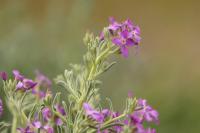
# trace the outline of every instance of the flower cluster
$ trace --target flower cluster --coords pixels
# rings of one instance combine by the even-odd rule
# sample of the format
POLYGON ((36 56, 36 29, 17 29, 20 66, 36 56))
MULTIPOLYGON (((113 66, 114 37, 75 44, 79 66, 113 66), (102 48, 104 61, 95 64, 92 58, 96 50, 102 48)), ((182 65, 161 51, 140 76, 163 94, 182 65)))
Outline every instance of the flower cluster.
MULTIPOLYGON (((119 47, 121 52, 124 57, 127 57, 128 55, 128 48, 139 44, 141 40, 140 34, 140 30, 139 26, 135 26, 131 20, 129 19, 121 23, 117 22, 112 16, 110 19, 110 25, 107 27, 111 35, 111 37, 112 43, 119 47)), ((100 37, 102 41, 104 37, 103 32, 102 32, 100 36, 100 37)))
MULTIPOLYGON (((45 107, 41 110, 42 114, 42 120, 39 120, 38 115, 39 114, 36 114, 34 119, 33 122, 29 122, 25 128, 18 128, 18 131, 21 133, 35 133, 35 131, 39 130, 43 133, 43 132, 46 133, 54 133, 54 124, 58 126, 62 126, 63 125, 63 121, 57 116, 52 112, 50 107, 45 107)), ((57 104, 56 106, 55 104, 55 111, 56 111, 62 115, 64 117, 66 117, 66 113, 64 109, 61 105, 57 104)))
MULTIPOLYGON (((123 126, 128 126, 131 130, 132 132, 137 133, 154 133, 156 132, 155 129, 147 128, 146 130, 143 126, 143 124, 146 120, 146 122, 153 122, 157 124, 159 123, 158 116, 158 112, 151 107, 151 106, 147 104, 146 100, 142 99, 138 99, 136 108, 134 112, 128 115, 127 116, 126 118, 122 120, 118 120, 115 122, 116 126, 114 126, 111 128, 106 129, 101 132, 106 133, 110 131, 111 130, 115 132, 120 133, 124 131, 123 126), (117 125, 118 124, 120 125, 117 125)), ((92 108, 88 103, 84 103, 83 106, 86 116, 87 116, 91 119, 94 120, 100 124, 96 126, 98 127, 96 128, 100 128, 103 123, 104 123, 110 118, 116 118, 122 115, 118 112, 111 112, 113 111, 106 109, 101 110, 103 111, 98 111, 92 108)))
POLYGON ((19 91, 26 91, 34 88, 37 84, 37 83, 30 79, 26 78, 22 75, 20 73, 18 70, 13 70, 13 74, 16 81, 18 81, 17 85, 16 86, 16 90, 19 91))

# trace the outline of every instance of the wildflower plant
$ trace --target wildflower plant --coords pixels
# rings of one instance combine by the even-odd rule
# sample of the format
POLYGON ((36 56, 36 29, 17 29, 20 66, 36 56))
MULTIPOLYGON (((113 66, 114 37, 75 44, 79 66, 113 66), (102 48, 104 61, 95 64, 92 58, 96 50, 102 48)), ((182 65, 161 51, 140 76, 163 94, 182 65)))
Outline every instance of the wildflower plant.
POLYGON ((111 62, 108 60, 110 56, 120 54, 124 57, 128 57, 128 51, 130 47, 138 46, 141 40, 140 33, 140 28, 132 23, 129 19, 121 23, 114 20, 114 18, 110 18, 110 25, 104 28, 99 37, 91 33, 85 33, 84 42, 87 48, 87 52, 83 57, 83 64, 73 64, 70 69, 65 70, 64 73, 55 78, 55 82, 62 88, 67 91, 63 94, 67 96, 67 100, 61 100, 61 93, 52 94, 52 82, 44 75, 37 71, 35 80, 31 80, 23 75, 17 70, 13 70, 13 78, 9 78, 5 72, 1 72, 0 75, 3 81, 3 91, 5 96, 4 103, 0 100, 0 116, 3 112, 3 106, 7 106, 12 116, 12 122, 0 122, 0 128, 1 132, 22 133, 113 133, 155 133, 155 129, 148 128, 143 124, 146 122, 153 122, 157 124, 159 123, 158 116, 158 112, 151 107, 145 99, 138 99, 130 93, 125 101, 126 105, 123 112, 118 112, 113 110, 112 104, 110 101, 110 107, 102 108, 100 98, 99 89, 101 82, 98 78, 102 74, 112 68, 112 66, 117 62, 111 62))

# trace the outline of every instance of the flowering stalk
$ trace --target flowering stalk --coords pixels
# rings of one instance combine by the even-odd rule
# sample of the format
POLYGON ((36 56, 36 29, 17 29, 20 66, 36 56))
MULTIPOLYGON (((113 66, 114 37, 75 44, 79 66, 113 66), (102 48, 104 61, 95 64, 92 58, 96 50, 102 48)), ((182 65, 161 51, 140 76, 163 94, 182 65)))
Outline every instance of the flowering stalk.
MULTIPOLYGON (((117 62, 109 62, 108 60, 111 55, 120 54, 124 57, 127 58, 130 47, 137 46, 141 40, 140 35, 140 28, 132 23, 129 19, 120 23, 114 20, 114 18, 110 18, 110 25, 104 28, 100 36, 96 37, 92 34, 87 33, 84 39, 84 42, 87 47, 87 52, 83 58, 83 63, 79 65, 71 65, 71 70, 65 70, 64 74, 59 76, 55 79, 56 83, 62 86, 68 92, 66 92, 68 100, 61 102, 61 93, 52 94, 51 89, 52 82, 45 76, 38 71, 37 70, 35 80, 28 79, 17 70, 13 70, 14 80, 8 78, 7 74, 4 72, 0 72, 0 76, 3 80, 3 87, 7 105, 12 115, 12 124, 7 123, 1 124, 0 122, 0 126, 11 129, 11 133, 60 133, 64 132, 69 133, 108 133, 112 132, 119 133, 155 133, 155 129, 147 128, 146 130, 143 126, 144 122, 151 122, 158 123, 158 112, 148 105, 146 100, 142 99, 136 99, 133 95, 129 93, 124 111, 122 113, 114 111, 111 102, 109 108, 101 109, 100 102, 99 85, 102 83, 97 78, 112 67, 117 62)), ((0 116, 3 110, 2 101, 0 101, 0 116)))

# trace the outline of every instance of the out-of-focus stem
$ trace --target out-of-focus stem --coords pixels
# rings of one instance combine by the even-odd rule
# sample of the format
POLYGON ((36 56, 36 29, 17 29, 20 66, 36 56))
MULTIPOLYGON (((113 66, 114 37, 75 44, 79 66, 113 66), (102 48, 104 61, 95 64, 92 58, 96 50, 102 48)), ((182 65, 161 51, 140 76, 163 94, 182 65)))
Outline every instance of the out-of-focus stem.
POLYGON ((15 116, 13 117, 12 126, 11 133, 16 133, 17 123, 17 117, 15 116))

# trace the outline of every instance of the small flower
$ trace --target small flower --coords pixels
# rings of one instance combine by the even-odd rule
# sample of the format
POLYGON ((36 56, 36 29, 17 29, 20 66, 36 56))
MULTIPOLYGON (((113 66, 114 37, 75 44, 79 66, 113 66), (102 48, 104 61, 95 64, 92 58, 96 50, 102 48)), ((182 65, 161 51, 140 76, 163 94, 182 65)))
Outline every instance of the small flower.
POLYGON ((13 70, 13 74, 16 80, 18 81, 22 81, 24 78, 24 76, 20 74, 21 73, 17 70, 13 70))
POLYGON ((51 88, 52 84, 51 80, 43 74, 41 72, 37 71, 36 72, 36 80, 38 84, 38 86, 40 86, 46 88, 51 88))
POLYGON ((34 121, 32 124, 34 127, 38 129, 42 127, 42 125, 40 121, 34 121))
POLYGON ((84 103, 83 106, 84 109, 86 113, 86 115, 99 122, 102 123, 104 119, 104 116, 98 111, 93 109, 88 103, 84 103))
POLYGON ((7 73, 5 72, 0 72, 0 76, 2 79, 2 80, 6 81, 7 79, 7 73))
MULTIPOLYGON (((60 113, 61 115, 66 116, 66 113, 64 109, 61 105, 57 104, 55 107, 56 111, 60 113)), ((59 126, 63 124, 63 121, 57 116, 55 116, 54 120, 57 126, 58 124, 59 126)))
POLYGON ((34 133, 34 131, 30 128, 32 127, 28 126, 24 128, 17 128, 17 130, 21 133, 34 133))
POLYGON ((51 120, 52 114, 51 110, 47 107, 46 107, 42 109, 42 115, 45 121, 48 121, 50 118, 51 120))
POLYGON ((38 84, 32 80, 28 79, 23 79, 23 80, 18 82, 16 86, 16 90, 20 90, 24 91, 32 89, 38 84))
POLYGON ((111 115, 111 111, 107 109, 104 109, 100 112, 103 114, 104 118, 106 118, 110 116, 111 115))
POLYGON ((47 133, 54 133, 54 129, 49 125, 45 125, 43 128, 46 132, 47 133))
POLYGON ((34 88, 37 84, 37 83, 30 79, 24 79, 23 82, 23 87, 28 90, 34 88))
POLYGON ((1 99, 0 100, 0 117, 2 115, 3 111, 3 103, 1 99))
POLYGON ((153 109, 150 105, 148 105, 146 100, 142 99, 139 99, 138 102, 138 106, 143 108, 137 112, 136 110, 136 113, 140 113, 140 115, 143 115, 143 119, 147 121, 148 122, 155 122, 157 125, 159 122, 158 117, 159 115, 157 111, 153 109))
POLYGON ((65 109, 60 105, 58 103, 55 107, 58 112, 64 116, 66 115, 65 109))
POLYGON ((146 128, 146 133, 156 133, 156 130, 154 129, 148 128, 147 130, 146 128))
MULTIPOLYGON (((125 21, 121 23, 119 23, 112 17, 108 20, 110 21, 110 25, 107 27, 111 35, 111 37, 112 43, 119 47, 120 49, 121 54, 125 57, 128 57, 128 51, 129 47, 131 47, 139 44, 141 40, 140 33, 140 29, 139 27, 134 25, 130 19, 128 19, 125 21)), ((103 35, 101 32, 100 40, 103 39, 104 39, 103 35)))
POLYGON ((56 125, 60 126, 64 123, 63 122, 59 117, 55 117, 55 121, 54 119, 56 125))

